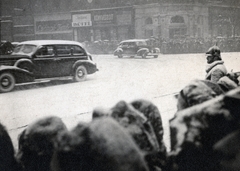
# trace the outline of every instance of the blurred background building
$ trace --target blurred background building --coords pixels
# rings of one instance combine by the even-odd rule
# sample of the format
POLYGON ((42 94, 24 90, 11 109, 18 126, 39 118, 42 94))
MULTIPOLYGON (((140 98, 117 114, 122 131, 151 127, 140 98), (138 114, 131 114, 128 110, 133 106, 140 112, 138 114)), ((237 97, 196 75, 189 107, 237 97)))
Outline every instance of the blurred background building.
POLYGON ((175 39, 196 38, 204 39, 215 38, 237 37, 240 36, 240 21, 237 16, 240 16, 240 0, 145 0, 10 0, 1 0, 1 40, 14 41, 20 41, 36 39, 63 39, 74 40, 82 42, 87 41, 96 41, 101 40, 118 41, 130 38, 145 38, 156 37, 163 40, 175 39))

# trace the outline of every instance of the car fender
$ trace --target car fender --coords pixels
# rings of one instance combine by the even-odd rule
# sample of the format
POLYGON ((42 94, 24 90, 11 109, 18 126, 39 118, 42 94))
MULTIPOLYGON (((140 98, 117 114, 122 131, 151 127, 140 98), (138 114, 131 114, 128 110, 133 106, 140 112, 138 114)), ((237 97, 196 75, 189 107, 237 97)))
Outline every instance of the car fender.
MULTIPOLYGON (((15 66, 19 68, 21 68, 20 66, 20 64, 21 64, 25 63, 26 65, 26 63, 29 64, 29 68, 30 66, 29 71, 32 71, 33 67, 33 62, 29 59, 20 59, 16 61, 14 65, 15 66)), ((22 68, 22 69, 26 69, 24 68, 22 68)))
POLYGON ((90 74, 94 73, 94 72, 98 71, 98 70, 95 63, 93 61, 85 60, 81 60, 77 61, 73 64, 72 69, 72 75, 73 75, 75 70, 77 66, 84 65, 82 66, 86 67, 87 73, 90 74))
POLYGON ((12 73, 14 76, 16 80, 16 83, 30 82, 34 81, 34 77, 33 73, 30 72, 24 69, 19 68, 15 66, 6 66, 2 65, 1 67, 0 65, 0 74, 6 72, 12 73))
POLYGON ((114 51, 114 54, 115 56, 120 53, 123 53, 123 49, 119 47, 114 51))
POLYGON ((154 53, 160 53, 160 51, 161 53, 160 48, 154 48, 154 53))
POLYGON ((28 62, 32 64, 33 65, 32 61, 29 59, 20 59, 16 61, 14 65, 15 66, 17 67, 21 62, 28 62))
POLYGON ((144 53, 149 53, 149 49, 147 48, 142 48, 137 51, 137 55, 140 56, 144 53))

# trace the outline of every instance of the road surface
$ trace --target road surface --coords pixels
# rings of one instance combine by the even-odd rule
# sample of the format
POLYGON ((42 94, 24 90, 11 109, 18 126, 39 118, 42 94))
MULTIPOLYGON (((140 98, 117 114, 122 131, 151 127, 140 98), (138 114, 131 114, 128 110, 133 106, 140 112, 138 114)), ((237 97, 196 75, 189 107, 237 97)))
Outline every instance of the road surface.
MULTIPOLYGON (((205 66, 206 62, 204 54, 184 54, 176 55, 160 55, 159 58, 150 58, 146 59, 138 58, 124 58, 120 59, 111 55, 92 55, 100 71, 88 77, 87 81, 83 82, 73 83, 70 81, 57 81, 23 86, 19 86, 12 92, 0 94, 0 103, 1 109, 0 120, 2 124, 6 126, 13 141, 15 148, 17 148, 17 137, 22 130, 30 123, 42 117, 53 115, 61 117, 63 121, 69 129, 73 128, 80 121, 87 122, 91 121, 91 113, 94 108, 99 107, 103 107, 108 108, 112 107, 121 100, 125 100, 126 102, 130 102, 136 99, 144 99, 149 100, 155 104, 160 111, 164 127, 164 141, 169 149, 169 127, 168 123, 176 111, 176 100, 173 95, 178 93, 191 79, 203 79, 205 75, 205 66)), ((229 71, 240 71, 240 53, 223 53, 222 57, 229 71)))

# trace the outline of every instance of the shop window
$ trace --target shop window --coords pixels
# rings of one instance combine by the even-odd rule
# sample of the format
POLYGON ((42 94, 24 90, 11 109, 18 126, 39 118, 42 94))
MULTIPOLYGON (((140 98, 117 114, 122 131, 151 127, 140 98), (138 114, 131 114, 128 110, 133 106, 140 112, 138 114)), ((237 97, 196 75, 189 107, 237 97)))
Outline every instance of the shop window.
POLYGON ((111 31, 111 40, 117 40, 117 32, 116 28, 113 28, 111 31))
POLYGON ((181 16, 175 16, 171 18, 171 23, 184 23, 184 18, 181 16))
POLYGON ((119 28, 118 29, 118 40, 123 40, 128 39, 129 29, 126 27, 121 27, 119 28))
POLYGON ((153 24, 153 21, 151 17, 148 17, 145 21, 145 23, 146 25, 153 24))
POLYGON ((94 32, 94 40, 101 40, 101 33, 99 29, 96 29, 94 32))
POLYGON ((104 40, 109 40, 109 32, 110 34, 109 29, 104 28, 106 29, 101 30, 101 39, 104 40))

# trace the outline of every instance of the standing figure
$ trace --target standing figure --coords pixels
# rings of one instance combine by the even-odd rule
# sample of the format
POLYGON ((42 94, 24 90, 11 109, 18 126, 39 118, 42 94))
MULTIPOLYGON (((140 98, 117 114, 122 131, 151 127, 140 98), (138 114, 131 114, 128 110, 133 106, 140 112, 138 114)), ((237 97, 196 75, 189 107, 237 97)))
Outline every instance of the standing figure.
POLYGON ((213 81, 211 82, 217 83, 221 77, 226 76, 227 72, 227 70, 224 64, 224 61, 222 61, 220 49, 216 45, 212 47, 206 52, 207 58, 206 56, 207 61, 208 65, 207 63, 206 70, 207 74, 205 79, 208 80, 213 81))

